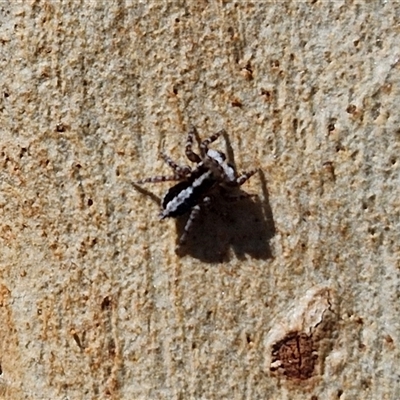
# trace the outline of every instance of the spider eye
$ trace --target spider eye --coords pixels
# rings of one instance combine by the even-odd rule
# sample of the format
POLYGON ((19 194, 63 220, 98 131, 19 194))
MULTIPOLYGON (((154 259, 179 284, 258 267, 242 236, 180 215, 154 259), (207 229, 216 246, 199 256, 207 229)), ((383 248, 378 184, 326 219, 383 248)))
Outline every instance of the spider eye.
POLYGON ((225 154, 219 151, 214 150, 210 149, 207 151, 207 155, 211 158, 215 160, 220 163, 222 163, 226 158, 225 154))

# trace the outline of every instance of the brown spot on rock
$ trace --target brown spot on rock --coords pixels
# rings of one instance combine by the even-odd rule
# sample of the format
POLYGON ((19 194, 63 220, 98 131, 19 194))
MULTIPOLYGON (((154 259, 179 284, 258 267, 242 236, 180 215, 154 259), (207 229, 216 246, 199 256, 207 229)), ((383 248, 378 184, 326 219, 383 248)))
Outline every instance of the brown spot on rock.
POLYGON ((312 376, 314 372, 316 359, 318 357, 314 348, 312 337, 303 332, 290 332, 280 341, 275 344, 272 349, 272 358, 271 371, 273 372, 278 370, 289 379, 306 380, 312 376))

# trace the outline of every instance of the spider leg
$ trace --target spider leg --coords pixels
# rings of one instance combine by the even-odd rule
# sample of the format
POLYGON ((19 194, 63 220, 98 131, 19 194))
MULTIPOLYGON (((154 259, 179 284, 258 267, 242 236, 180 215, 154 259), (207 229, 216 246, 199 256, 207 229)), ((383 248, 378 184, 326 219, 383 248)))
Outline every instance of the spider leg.
POLYGON ((226 131, 223 129, 206 139, 201 142, 200 146, 200 150, 203 157, 207 154, 208 146, 213 142, 219 138, 223 133, 224 135, 226 131))
POLYGON ((187 176, 187 175, 191 173, 191 168, 188 166, 180 166, 173 161, 169 156, 164 153, 161 153, 161 156, 166 163, 167 163, 169 167, 173 169, 176 175, 181 177, 183 178, 187 176))
MULTIPOLYGON (((184 228, 184 231, 180 238, 179 237, 179 242, 178 247, 184 245, 186 241, 187 237, 193 226, 194 221, 197 219, 201 211, 201 206, 198 204, 192 208, 190 215, 188 219, 184 228)), ((211 198, 207 196, 203 200, 203 204, 208 205, 210 204, 211 200, 211 198)))
POLYGON ((177 181, 181 180, 181 176, 177 175, 173 175, 169 176, 156 176, 148 178, 142 179, 136 182, 136 183, 140 184, 147 183, 157 183, 169 181, 177 181))
POLYGON ((246 182, 250 177, 254 175, 257 171, 258 170, 254 169, 247 172, 245 172, 236 179, 236 182, 237 186, 240 186, 246 182))
POLYGON ((200 213, 201 209, 202 208, 198 205, 197 205, 192 208, 192 209, 189 217, 184 228, 184 231, 179 239, 179 242, 178 247, 185 244, 188 234, 190 231, 193 225, 193 223, 196 219, 200 213))
POLYGON ((187 139, 185 150, 186 155, 189 160, 195 163, 197 163, 201 162, 201 160, 200 156, 195 153, 192 149, 193 141, 193 139, 196 133, 196 129, 194 126, 190 126, 187 139))

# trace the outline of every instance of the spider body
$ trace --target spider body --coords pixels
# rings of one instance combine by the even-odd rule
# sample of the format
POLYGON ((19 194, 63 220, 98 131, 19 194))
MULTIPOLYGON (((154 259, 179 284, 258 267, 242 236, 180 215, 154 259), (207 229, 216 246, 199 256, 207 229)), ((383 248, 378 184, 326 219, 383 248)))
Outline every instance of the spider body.
MULTIPOLYGON (((141 184, 150 182, 155 183, 169 181, 178 181, 180 182, 170 188, 162 200, 162 205, 163 209, 160 215, 161 219, 169 217, 177 217, 190 212, 190 215, 185 227, 182 235, 179 240, 179 245, 183 245, 194 221, 200 213, 202 205, 208 205, 211 201, 211 193, 218 187, 223 189, 236 188, 240 186, 254 174, 257 170, 253 170, 238 176, 233 166, 226 162, 226 157, 224 153, 208 148, 209 144, 218 139, 217 138, 226 132, 223 129, 200 143, 200 156, 192 150, 193 139, 196 133, 196 129, 192 126, 189 131, 185 149, 186 155, 190 161, 198 164, 193 170, 187 166, 179 166, 166 155, 162 154, 163 160, 173 169, 174 174, 170 176, 158 176, 151 178, 147 178, 137 182, 141 184)), ((232 198, 244 198, 243 194, 242 196, 232 198)))
POLYGON ((163 210, 160 217, 163 219, 167 217, 176 217, 184 214, 201 202, 206 194, 216 185, 217 181, 213 176, 212 172, 203 165, 201 165, 194 170, 184 181, 180 182, 168 190, 162 201, 163 210))

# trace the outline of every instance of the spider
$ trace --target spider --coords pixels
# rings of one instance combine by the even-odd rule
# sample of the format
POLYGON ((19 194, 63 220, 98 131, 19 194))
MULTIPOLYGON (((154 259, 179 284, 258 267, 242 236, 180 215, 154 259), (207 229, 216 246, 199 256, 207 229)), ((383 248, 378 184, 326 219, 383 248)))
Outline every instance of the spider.
MULTIPOLYGON (((190 161, 197 164, 193 170, 188 166, 178 166, 170 157, 163 153, 161 155, 163 159, 172 169, 175 174, 167 176, 157 176, 136 181, 138 184, 149 183, 156 183, 170 181, 180 181, 176 185, 172 186, 167 192, 162 201, 162 211, 159 218, 163 219, 170 217, 177 217, 190 212, 190 214, 178 243, 178 247, 185 243, 188 235, 193 226, 194 222, 200 213, 202 205, 209 205, 212 200, 212 192, 217 188, 222 189, 223 191, 238 187, 245 183, 249 178, 257 172, 256 168, 238 176, 234 167, 226 161, 226 157, 224 153, 208 148, 210 144, 218 139, 221 135, 225 134, 225 130, 223 129, 201 142, 199 146, 200 156, 192 150, 193 140, 197 133, 196 128, 192 125, 189 130, 185 148, 185 154, 190 161)), ((241 196, 229 197, 234 200, 249 196, 243 193, 241 196)))

